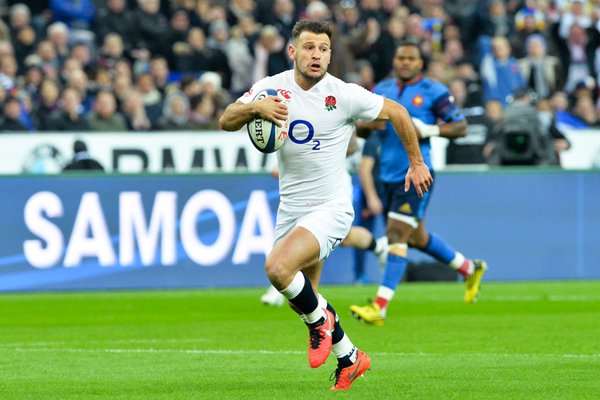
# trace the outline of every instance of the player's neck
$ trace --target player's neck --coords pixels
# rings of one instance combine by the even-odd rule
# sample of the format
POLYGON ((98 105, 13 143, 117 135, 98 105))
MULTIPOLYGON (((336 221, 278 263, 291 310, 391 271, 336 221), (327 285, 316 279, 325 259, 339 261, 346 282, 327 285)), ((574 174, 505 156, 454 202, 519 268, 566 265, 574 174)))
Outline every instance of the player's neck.
POLYGON ((408 80, 404 80, 398 77, 396 77, 396 80, 399 85, 402 86, 410 85, 415 83, 419 81, 424 77, 423 73, 420 73, 408 80))

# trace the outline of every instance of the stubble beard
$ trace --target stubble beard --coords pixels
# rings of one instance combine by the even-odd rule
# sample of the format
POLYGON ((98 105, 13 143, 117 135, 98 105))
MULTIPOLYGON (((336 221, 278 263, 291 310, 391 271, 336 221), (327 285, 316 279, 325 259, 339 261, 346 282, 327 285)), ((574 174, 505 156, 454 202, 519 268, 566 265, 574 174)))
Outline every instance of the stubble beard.
POLYGON ((321 72, 319 76, 315 77, 308 74, 308 72, 303 71, 297 66, 296 65, 296 69, 300 76, 304 81, 312 86, 313 86, 323 79, 326 73, 326 70, 321 72))

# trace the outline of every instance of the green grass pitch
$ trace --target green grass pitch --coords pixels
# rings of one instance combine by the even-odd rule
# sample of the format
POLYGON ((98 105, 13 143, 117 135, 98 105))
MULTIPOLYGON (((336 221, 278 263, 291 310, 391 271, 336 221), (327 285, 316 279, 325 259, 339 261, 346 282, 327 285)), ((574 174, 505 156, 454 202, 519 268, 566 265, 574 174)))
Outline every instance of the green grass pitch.
POLYGON ((306 328, 289 308, 267 308, 258 301, 263 288, 242 289, 90 292, 0 295, 0 399, 386 399, 600 399, 600 281, 572 281, 524 283, 485 283, 478 304, 467 305, 462 302, 463 288, 460 283, 431 283, 403 284, 392 303, 385 327, 370 327, 349 318, 349 304, 362 303, 375 292, 375 286, 325 286, 320 289, 336 308, 349 337, 372 357, 372 368, 346 392, 331 392, 329 379, 336 364, 334 356, 318 369, 309 368, 306 353, 308 338, 306 328))

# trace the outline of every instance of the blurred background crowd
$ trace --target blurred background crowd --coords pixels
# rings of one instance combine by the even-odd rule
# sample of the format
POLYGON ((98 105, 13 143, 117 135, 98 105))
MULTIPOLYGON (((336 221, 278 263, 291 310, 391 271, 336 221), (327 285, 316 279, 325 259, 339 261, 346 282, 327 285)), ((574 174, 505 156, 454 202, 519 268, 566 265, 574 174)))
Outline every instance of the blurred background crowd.
MULTIPOLYGON (((425 75, 445 83, 473 126, 490 126, 501 119, 505 110, 513 103, 516 89, 528 88, 529 97, 542 115, 549 115, 559 128, 581 129, 600 127, 598 89, 600 70, 600 0, 483 0, 329 0, 50 0, 22 1, 0 0, 0 101, 2 112, 0 132, 86 131, 142 131, 215 129, 219 113, 257 80, 292 67, 286 49, 294 23, 301 18, 330 21, 334 31, 332 60, 329 73, 368 88, 390 75, 395 46, 404 38, 418 41, 428 58, 425 75)), ((472 132, 464 139, 480 145, 488 132, 472 132)), ((484 155, 470 155, 477 162, 484 155)))

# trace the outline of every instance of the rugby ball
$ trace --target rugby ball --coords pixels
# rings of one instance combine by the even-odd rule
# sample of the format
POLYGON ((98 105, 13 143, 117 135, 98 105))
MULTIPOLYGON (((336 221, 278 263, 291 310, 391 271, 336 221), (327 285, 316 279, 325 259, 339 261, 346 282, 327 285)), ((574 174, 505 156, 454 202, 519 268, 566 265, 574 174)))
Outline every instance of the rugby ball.
MULTIPOLYGON (((257 117, 250 120, 246 125, 249 137, 252 143, 256 149, 264 153, 272 153, 278 150, 284 144, 288 133, 287 120, 281 128, 274 123, 261 117, 257 117)), ((279 96, 278 92, 274 89, 263 89, 256 94, 252 101, 259 101, 269 96, 279 96)))

